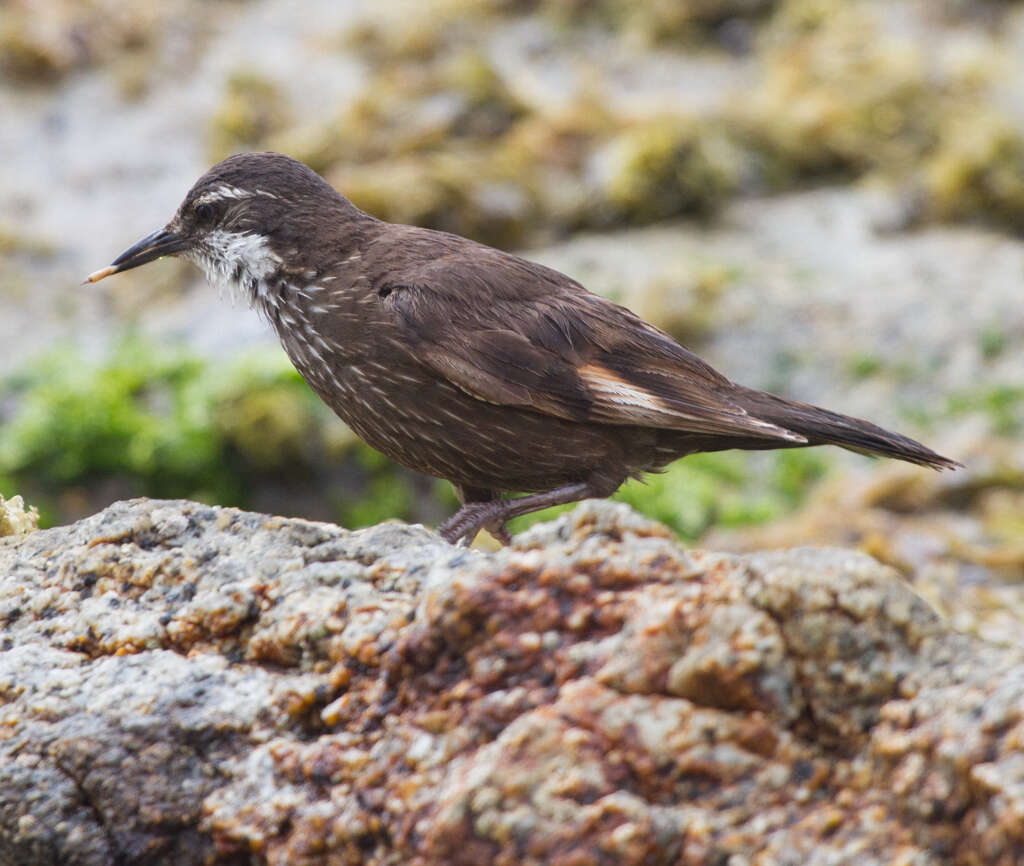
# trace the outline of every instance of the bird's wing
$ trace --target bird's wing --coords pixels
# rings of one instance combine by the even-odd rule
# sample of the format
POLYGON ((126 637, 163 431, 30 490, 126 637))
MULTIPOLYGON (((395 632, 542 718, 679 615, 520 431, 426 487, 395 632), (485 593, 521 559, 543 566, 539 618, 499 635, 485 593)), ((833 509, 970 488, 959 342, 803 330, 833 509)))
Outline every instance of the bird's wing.
POLYGON ((415 349, 417 359, 477 399, 498 404, 524 407, 570 420, 658 427, 694 432, 806 442, 802 436, 752 416, 729 396, 736 387, 710 366, 628 310, 589 292, 563 275, 534 263, 478 246, 472 255, 443 256, 390 280, 383 294, 398 326, 415 349))

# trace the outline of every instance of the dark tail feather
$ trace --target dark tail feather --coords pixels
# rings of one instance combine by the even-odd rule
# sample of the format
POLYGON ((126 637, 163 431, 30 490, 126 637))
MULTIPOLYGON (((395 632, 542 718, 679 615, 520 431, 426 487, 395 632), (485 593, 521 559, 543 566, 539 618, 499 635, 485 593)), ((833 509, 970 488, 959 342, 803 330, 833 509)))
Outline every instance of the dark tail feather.
POLYGON ((778 397, 768 393, 740 387, 740 402, 751 415, 805 436, 810 445, 831 444, 870 456, 886 456, 937 469, 955 469, 962 465, 931 450, 915 440, 889 431, 863 420, 843 415, 811 405, 778 397))

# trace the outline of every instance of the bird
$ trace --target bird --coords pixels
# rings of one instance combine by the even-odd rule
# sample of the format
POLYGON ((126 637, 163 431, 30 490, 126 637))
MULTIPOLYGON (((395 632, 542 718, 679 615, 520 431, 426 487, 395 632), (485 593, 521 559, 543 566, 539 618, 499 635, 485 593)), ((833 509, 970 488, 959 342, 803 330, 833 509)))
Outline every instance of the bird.
POLYGON ((451 482, 461 507, 437 529, 448 543, 468 545, 483 528, 507 545, 509 519, 551 506, 610 496, 622 485, 693 453, 738 449, 753 450, 835 445, 871 456, 886 456, 942 470, 961 466, 912 439, 859 419, 736 384, 660 329, 554 269, 457 235, 384 221, 362 211, 305 164, 276 152, 256 152, 231 155, 198 178, 167 225, 143 238, 85 280, 90 284, 166 256, 181 256, 198 265, 214 287, 247 300, 274 328, 288 357, 314 392, 364 441, 404 467, 451 482))

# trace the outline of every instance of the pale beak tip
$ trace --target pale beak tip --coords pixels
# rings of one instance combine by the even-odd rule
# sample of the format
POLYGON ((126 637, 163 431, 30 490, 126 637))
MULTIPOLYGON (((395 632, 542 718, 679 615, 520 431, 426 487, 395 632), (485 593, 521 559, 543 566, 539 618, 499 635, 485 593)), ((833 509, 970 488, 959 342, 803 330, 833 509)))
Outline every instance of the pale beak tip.
POLYGON ((88 275, 81 285, 83 285, 97 282, 117 272, 118 268, 112 265, 96 271, 88 275))

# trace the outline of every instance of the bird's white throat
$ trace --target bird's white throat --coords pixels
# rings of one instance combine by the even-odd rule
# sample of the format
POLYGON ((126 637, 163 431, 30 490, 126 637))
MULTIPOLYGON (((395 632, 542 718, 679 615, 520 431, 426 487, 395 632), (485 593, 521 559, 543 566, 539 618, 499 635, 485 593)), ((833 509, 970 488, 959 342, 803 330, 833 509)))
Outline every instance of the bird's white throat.
POLYGON ((209 282, 220 294, 225 295, 235 302, 241 300, 258 307, 264 307, 273 301, 268 279, 280 268, 282 260, 270 247, 264 236, 252 233, 238 233, 219 229, 210 232, 204 237, 203 242, 192 249, 189 256, 204 272, 209 282))

